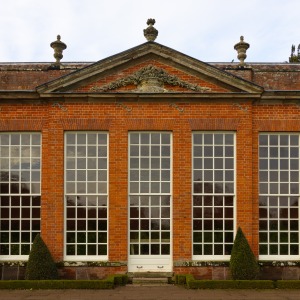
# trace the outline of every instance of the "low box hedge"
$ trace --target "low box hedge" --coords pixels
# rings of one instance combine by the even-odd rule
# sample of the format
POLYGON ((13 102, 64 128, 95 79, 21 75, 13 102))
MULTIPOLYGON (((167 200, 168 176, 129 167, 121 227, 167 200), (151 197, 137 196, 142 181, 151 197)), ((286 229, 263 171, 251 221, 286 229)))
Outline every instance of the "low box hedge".
POLYGON ((128 282, 128 276, 124 274, 113 274, 115 275, 111 275, 105 280, 113 280, 114 285, 117 286, 123 286, 127 284, 128 282))
POLYGON ((196 280, 193 275, 187 274, 189 275, 176 275, 175 280, 176 284, 182 285, 186 284, 187 288, 192 289, 273 289, 277 287, 275 282, 271 280, 196 280), (185 277, 185 281, 184 278, 182 278, 185 277))
POLYGON ((186 283, 186 276, 188 276, 188 274, 176 274, 175 277, 175 284, 180 285, 185 285, 186 283))
POLYGON ((275 286, 276 284, 276 288, 281 289, 300 289, 300 280, 280 280, 276 281, 275 286))
POLYGON ((115 275, 109 275, 106 279, 100 280, 0 280, 0 289, 112 289, 116 286, 120 285, 124 285, 127 283, 128 279, 127 275, 123 274, 119 274, 115 275))
POLYGON ((193 289, 274 289, 274 282, 270 280, 190 280, 192 281, 187 281, 187 284, 188 288, 193 289))

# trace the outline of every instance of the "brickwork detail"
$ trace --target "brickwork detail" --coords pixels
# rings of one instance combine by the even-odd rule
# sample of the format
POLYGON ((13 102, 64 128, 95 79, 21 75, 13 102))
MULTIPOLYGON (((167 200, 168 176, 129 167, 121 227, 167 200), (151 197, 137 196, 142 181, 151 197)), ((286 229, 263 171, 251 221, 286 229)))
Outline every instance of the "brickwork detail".
MULTIPOLYGON (((79 275, 90 279, 102 278, 111 273, 123 273, 127 272, 128 250, 128 135, 131 131, 169 131, 172 135, 172 232, 172 261, 192 261, 192 194, 192 136, 194 131, 233 131, 236 138, 235 150, 236 166, 236 205, 235 210, 236 226, 240 226, 245 234, 255 254, 258 255, 259 231, 258 188, 258 137, 261 132, 300 132, 299 110, 300 71, 292 64, 275 66, 264 64, 248 64, 249 68, 239 69, 235 65, 223 64, 208 65, 159 46, 153 49, 149 47, 155 43, 134 50, 134 58, 129 51, 120 57, 125 60, 110 66, 109 58, 90 66, 93 73, 80 77, 81 71, 89 67, 90 63, 64 64, 64 70, 48 70, 49 64, 26 64, 18 65, 0 64, 0 132, 37 131, 42 134, 41 233, 54 258, 58 262, 64 260, 64 139, 65 131, 107 131, 109 139, 109 197, 108 258, 110 265, 90 266, 79 275), (157 94, 133 93, 137 86, 136 82, 129 82, 106 89, 104 94, 102 88, 107 87, 123 78, 127 78, 150 65, 181 81, 190 84, 187 86, 165 81, 163 87, 169 93, 157 94), (206 93, 190 88, 195 86, 206 87, 211 90, 206 93), (287 91, 264 91, 255 83, 267 89, 275 89, 287 91), (125 262, 125 265, 113 265, 112 262, 125 262), (64 82, 68 73, 72 80, 64 82), (52 94, 47 90, 48 86, 54 90, 52 94), (185 60, 186 66, 177 60, 185 60), (139 49, 144 52, 139 58, 139 49)), ((175 265, 173 271, 179 273, 192 273, 196 278, 211 279, 228 279, 229 274, 227 265, 175 265)), ((299 265, 293 267, 263 266, 266 276, 274 274, 274 278, 292 278, 299 279, 299 265)), ((63 278, 76 278, 76 266, 65 266, 59 269, 63 278)))
POLYGON ((127 168, 128 132, 136 130, 162 130, 171 131, 173 136, 173 237, 173 255, 175 260, 191 260, 191 243, 190 239, 191 225, 191 139, 193 130, 223 130, 237 131, 237 197, 238 201, 237 212, 237 225, 241 226, 254 250, 257 255, 258 231, 257 193, 258 189, 257 160, 257 146, 258 132, 262 130, 275 131, 300 131, 300 122, 294 119, 298 114, 298 108, 294 106, 287 106, 288 110, 284 110, 282 105, 270 105, 259 109, 248 102, 242 105, 248 108, 246 112, 232 105, 232 101, 215 103, 183 101, 177 104, 185 110, 181 113, 170 106, 170 101, 154 102, 123 102, 132 109, 129 113, 113 103, 76 103, 65 103, 66 111, 62 111, 55 107, 39 106, 39 113, 42 118, 36 119, 35 115, 36 107, 24 104, 16 110, 10 104, 1 104, 5 115, 1 113, 0 127, 2 131, 41 131, 43 139, 42 163, 43 167, 42 198, 41 218, 42 222, 42 233, 55 259, 59 261, 63 259, 63 233, 64 229, 63 194, 64 183, 63 177, 64 130, 107 130, 109 134, 110 204, 109 260, 118 261, 127 261, 127 168))
POLYGON ((0 120, 0 131, 39 131, 43 128, 44 122, 43 120, 0 120))

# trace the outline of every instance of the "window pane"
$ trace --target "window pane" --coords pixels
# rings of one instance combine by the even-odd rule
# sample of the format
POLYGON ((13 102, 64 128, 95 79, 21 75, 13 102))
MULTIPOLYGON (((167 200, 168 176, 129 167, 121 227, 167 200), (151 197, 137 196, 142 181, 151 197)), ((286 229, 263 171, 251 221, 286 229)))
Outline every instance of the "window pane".
POLYGON ((299 135, 289 134, 273 133, 271 134, 260 134, 259 141, 259 156, 260 160, 259 169, 259 175, 260 186, 259 217, 260 255, 271 257, 281 255, 286 257, 294 255, 299 255, 299 251, 298 247, 293 247, 298 243, 299 231, 299 225, 298 221, 299 209, 298 201, 299 193, 299 135), (295 236, 289 235, 289 231, 295 233, 295 236), (296 194, 298 197, 291 197, 296 194))
POLYGON ((0 231, 0 255, 4 255, 8 257, 19 256, 28 256, 35 235, 40 232, 40 213, 41 193, 40 189, 41 159, 41 135, 38 133, 0 133, 0 214, 1 218, 0 231))
POLYGON ((76 260, 76 256, 107 256, 107 208, 108 204, 107 195, 107 184, 108 152, 107 133, 83 132, 67 132, 65 136, 66 160, 66 176, 65 174, 66 186, 65 202, 66 208, 66 234, 67 238, 65 243, 66 255, 71 256, 76 260))
POLYGON ((171 179, 171 135, 168 133, 152 132, 145 132, 141 133, 129 133, 129 185, 130 221, 130 255, 163 255, 170 254, 170 219, 171 211, 170 207, 171 179))
POLYGON ((193 255, 198 256, 205 255, 213 257, 229 256, 233 243, 233 237, 235 186, 234 182, 235 178, 234 161, 234 141, 235 135, 232 133, 222 133, 217 132, 213 133, 194 133, 193 136, 193 199, 193 255), (201 156, 201 158, 196 157, 201 156))

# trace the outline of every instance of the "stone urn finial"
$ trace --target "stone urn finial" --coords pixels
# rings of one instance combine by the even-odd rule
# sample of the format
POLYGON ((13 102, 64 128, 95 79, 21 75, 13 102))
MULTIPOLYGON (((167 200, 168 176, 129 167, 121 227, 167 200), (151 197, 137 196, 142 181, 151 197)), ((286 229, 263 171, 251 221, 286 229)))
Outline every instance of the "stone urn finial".
POLYGON ((155 24, 155 19, 151 19, 151 18, 147 20, 147 25, 149 26, 145 29, 144 30, 144 36, 146 37, 147 41, 153 41, 157 38, 158 34, 158 30, 152 26, 155 24))
POLYGON ((242 67, 246 65, 244 61, 246 58, 247 57, 246 52, 250 45, 249 43, 244 42, 244 38, 242 35, 240 38, 240 42, 234 45, 234 49, 238 52, 238 56, 237 57, 240 61, 239 66, 243 66, 242 67))
POLYGON ((63 49, 64 51, 67 47, 68 46, 64 43, 60 41, 61 37, 60 35, 57 35, 57 40, 51 43, 50 45, 54 50, 54 55, 53 55, 56 60, 55 64, 53 65, 59 68, 59 67, 61 64, 60 60, 63 58, 63 49))

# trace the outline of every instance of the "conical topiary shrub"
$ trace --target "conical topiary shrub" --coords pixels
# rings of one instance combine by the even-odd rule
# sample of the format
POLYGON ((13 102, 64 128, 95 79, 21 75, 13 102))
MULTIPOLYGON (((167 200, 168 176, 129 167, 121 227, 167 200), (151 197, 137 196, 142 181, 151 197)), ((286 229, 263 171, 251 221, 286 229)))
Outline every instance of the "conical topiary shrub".
POLYGON ((25 278, 28 280, 47 280, 58 279, 58 273, 57 268, 49 251, 46 245, 42 239, 39 234, 35 238, 33 242, 31 250, 29 255, 29 259, 27 265, 25 278))
POLYGON ((239 227, 237 232, 232 250, 231 254, 230 263, 230 267, 232 278, 236 280, 252 280, 257 278, 259 274, 260 269, 257 261, 255 256, 250 247, 249 244, 240 227, 239 227))

